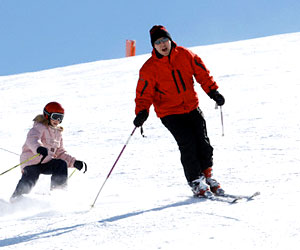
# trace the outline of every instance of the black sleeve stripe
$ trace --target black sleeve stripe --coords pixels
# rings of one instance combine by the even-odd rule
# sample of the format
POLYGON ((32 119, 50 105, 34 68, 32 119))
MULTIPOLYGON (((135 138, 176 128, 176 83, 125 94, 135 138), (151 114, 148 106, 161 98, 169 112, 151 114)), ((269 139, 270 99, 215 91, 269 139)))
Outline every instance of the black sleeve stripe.
POLYGON ((196 58, 195 60, 195 64, 200 67, 205 71, 207 72, 207 70, 203 64, 197 62, 196 58))
POLYGON ((144 92, 146 89, 148 85, 148 81, 145 81, 145 84, 141 92, 141 96, 140 94, 141 97, 144 93, 144 92))

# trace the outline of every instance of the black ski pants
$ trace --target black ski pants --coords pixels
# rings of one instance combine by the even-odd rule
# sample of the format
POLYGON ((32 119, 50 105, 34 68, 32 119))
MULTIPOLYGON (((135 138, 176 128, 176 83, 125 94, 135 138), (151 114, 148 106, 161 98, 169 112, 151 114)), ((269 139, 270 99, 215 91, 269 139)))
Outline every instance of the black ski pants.
POLYGON ((40 175, 40 174, 51 175, 51 189, 65 186, 67 181, 67 164, 64 160, 58 159, 53 159, 46 163, 34 165, 27 166, 23 169, 23 173, 21 178, 18 183, 15 191, 14 192, 13 197, 29 193, 36 183, 40 175))
POLYGON ((171 115, 161 118, 161 120, 164 125, 171 133, 175 139, 179 147, 181 155, 181 162, 183 166, 186 179, 189 182, 199 178, 203 170, 213 166, 213 148, 210 144, 209 139, 207 135, 206 122, 203 116, 203 114, 199 107, 189 113, 183 114, 179 114, 171 115))

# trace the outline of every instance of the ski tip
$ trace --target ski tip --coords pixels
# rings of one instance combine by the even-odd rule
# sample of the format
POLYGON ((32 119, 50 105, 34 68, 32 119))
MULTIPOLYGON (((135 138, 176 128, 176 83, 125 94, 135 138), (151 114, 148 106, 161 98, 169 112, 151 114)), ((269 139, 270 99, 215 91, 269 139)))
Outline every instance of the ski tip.
POLYGON ((260 195, 261 193, 258 191, 254 193, 250 198, 251 199, 255 197, 256 196, 260 195))
POLYGON ((236 204, 238 201, 239 200, 241 199, 236 198, 232 200, 231 203, 232 204, 236 204))

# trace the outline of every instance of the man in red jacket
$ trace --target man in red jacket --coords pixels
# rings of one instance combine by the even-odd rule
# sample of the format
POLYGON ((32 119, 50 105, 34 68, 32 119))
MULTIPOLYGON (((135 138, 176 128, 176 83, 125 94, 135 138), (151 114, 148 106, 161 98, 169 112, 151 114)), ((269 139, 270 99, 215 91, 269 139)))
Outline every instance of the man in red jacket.
POLYGON ((158 25, 154 25, 150 31, 151 43, 153 47, 152 55, 144 64, 140 70, 139 74, 139 78, 136 90, 136 104, 134 124, 137 127, 141 127, 148 117, 150 106, 153 104, 156 113, 164 125, 171 133, 178 144, 181 155, 181 160, 186 178, 195 196, 211 196, 213 192, 218 195, 223 195, 224 191, 216 180, 212 178, 213 152, 213 148, 210 144, 206 129, 206 123, 201 110, 198 106, 199 104, 197 93, 194 89, 194 77, 201 86, 204 91, 220 106, 225 103, 224 97, 217 91, 218 87, 216 83, 205 66, 200 57, 184 47, 177 46, 164 26, 158 25))

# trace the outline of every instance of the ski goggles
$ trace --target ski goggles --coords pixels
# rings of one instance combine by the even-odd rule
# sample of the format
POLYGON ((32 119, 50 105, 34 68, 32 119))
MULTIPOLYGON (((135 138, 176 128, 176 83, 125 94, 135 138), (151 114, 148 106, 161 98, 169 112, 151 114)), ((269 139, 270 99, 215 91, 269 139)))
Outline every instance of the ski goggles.
POLYGON ((58 122, 62 122, 64 115, 65 114, 57 113, 51 113, 50 118, 50 119, 60 121, 58 122))
POLYGON ((154 44, 159 45, 159 44, 167 42, 169 39, 170 38, 164 37, 160 39, 159 39, 154 42, 154 44))

